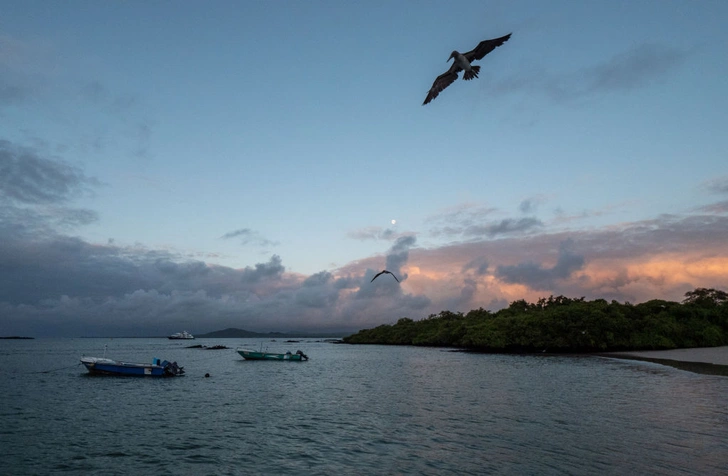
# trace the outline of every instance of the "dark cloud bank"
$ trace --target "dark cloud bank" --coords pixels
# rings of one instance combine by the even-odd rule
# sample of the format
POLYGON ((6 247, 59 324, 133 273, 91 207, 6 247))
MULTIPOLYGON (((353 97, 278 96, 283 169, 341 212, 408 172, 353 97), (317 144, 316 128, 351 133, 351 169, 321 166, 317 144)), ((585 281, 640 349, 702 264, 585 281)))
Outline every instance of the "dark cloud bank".
MULTIPOLYGON (((384 256, 367 258, 333 272, 324 271, 308 276, 287 272, 282 258, 274 254, 266 261, 239 269, 190 260, 166 251, 89 243, 70 234, 73 229, 98 219, 94 211, 71 207, 72 200, 99 185, 76 167, 0 140, 0 335, 65 336, 130 336, 163 335, 184 329, 200 333, 231 327, 260 331, 350 332, 407 317, 418 319, 445 309, 464 311, 482 306, 507 305, 495 290, 485 302, 475 300, 484 277, 506 284, 520 284, 547 294, 598 295, 605 285, 575 277, 591 259, 626 259, 658 252, 684 252, 687 248, 709 252, 728 235, 728 217, 720 213, 684 217, 666 216, 614 230, 565 234, 538 234, 544 224, 532 218, 487 221, 487 216, 462 223, 452 230, 438 230, 469 239, 466 243, 428 250, 416 247, 416 236, 388 236, 393 244, 384 256), (426 290, 408 294, 404 289, 423 289, 405 272, 411 264, 426 269, 428 262, 451 269, 451 280, 433 283, 433 287, 451 289, 447 295, 434 298, 426 290), (386 276, 371 282, 372 276, 385 267, 396 274, 404 285, 386 276)), ((246 228, 227 233, 223 238, 267 242, 254 231, 246 228)), ((726 194, 725 181, 710 184, 711 192, 726 194)), ((634 299, 620 294, 616 283, 613 298, 634 299)))
MULTIPOLYGON (((418 314, 429 302, 425 297, 407 295, 395 281, 368 283, 376 270, 368 269, 356 274, 337 276, 325 271, 307 277, 287 272, 281 258, 275 254, 267 261, 240 270, 186 259, 165 251, 92 244, 68 235, 68 230, 97 220, 95 212, 68 207, 73 198, 90 191, 98 183, 77 168, 2 140, 0 148, 0 334, 87 336, 110 335, 163 335, 182 328, 202 332, 228 327, 238 327, 255 330, 350 332, 371 324, 395 320, 402 315, 418 314)), ((386 265, 400 273, 415 238, 397 239, 386 259, 386 265)), ((265 244, 272 243, 251 229, 240 229, 227 234, 222 238, 265 244)))

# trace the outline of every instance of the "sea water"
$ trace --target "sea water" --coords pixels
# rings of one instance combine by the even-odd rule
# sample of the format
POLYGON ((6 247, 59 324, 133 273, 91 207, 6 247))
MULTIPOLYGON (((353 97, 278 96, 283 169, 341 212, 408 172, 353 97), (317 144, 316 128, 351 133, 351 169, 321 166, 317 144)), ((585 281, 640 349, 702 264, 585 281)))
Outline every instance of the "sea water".
POLYGON ((726 474, 728 470, 728 377, 701 375, 652 363, 588 356, 532 356, 471 354, 436 348, 343 345, 312 338, 295 342, 248 339, 215 339, 184 341, 161 339, 40 339, 32 340, 0 340, 0 475, 52 474, 219 475, 347 474, 556 474, 726 474), (92 377, 78 361, 82 355, 101 357, 135 362, 150 362, 153 357, 175 361, 187 371, 183 378, 92 377), (234 351, 239 346, 276 352, 303 350, 311 359, 306 362, 245 361, 234 351), (188 347, 192 345, 227 345, 222 351, 188 347))

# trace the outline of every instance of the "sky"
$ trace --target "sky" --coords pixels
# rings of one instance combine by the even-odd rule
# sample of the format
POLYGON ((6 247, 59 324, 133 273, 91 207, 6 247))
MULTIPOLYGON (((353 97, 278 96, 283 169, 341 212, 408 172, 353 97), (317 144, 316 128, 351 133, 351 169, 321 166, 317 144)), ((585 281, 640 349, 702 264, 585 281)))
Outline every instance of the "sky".
POLYGON ((232 327, 261 332, 352 332, 409 317, 415 321, 443 311, 498 310, 517 300, 561 295, 637 303, 655 299, 679 301, 697 287, 728 290, 728 34, 728 1, 481 0, 444 2, 234 1, 127 2, 4 0, 0 10, 0 334, 44 337, 165 335, 184 330, 199 334, 232 327), (457 80, 426 107, 422 104, 434 79, 449 68, 448 55, 512 32, 511 39, 481 60, 479 79, 457 80), (386 274, 370 281, 383 268, 393 272, 401 282, 386 274))

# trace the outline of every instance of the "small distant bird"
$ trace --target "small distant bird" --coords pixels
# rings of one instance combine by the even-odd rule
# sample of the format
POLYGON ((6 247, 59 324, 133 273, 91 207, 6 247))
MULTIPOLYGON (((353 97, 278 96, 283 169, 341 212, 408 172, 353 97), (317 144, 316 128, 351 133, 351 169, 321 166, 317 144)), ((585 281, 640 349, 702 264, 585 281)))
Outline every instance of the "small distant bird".
POLYGON ((386 273, 392 275, 397 282, 399 282, 398 278, 391 272, 387 270, 382 270, 382 271, 378 273, 374 276, 370 282, 372 282, 379 276, 386 273))
POLYGON ((428 93, 423 105, 427 104, 438 96, 440 92, 446 88, 456 80, 460 71, 464 71, 463 80, 470 80, 477 77, 480 70, 480 66, 470 64, 476 60, 480 60, 486 55, 496 48, 500 46, 510 38, 511 34, 509 34, 499 38, 481 41, 473 50, 465 53, 460 53, 457 51, 453 51, 447 61, 453 58, 453 63, 449 70, 437 77, 428 93))

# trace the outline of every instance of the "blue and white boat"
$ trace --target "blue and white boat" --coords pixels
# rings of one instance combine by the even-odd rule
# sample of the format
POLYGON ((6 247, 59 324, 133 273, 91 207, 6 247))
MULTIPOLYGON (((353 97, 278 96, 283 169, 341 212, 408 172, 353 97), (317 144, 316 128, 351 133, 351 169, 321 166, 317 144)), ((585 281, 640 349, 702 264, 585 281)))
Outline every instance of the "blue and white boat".
POLYGON ((153 359, 151 364, 135 363, 114 360, 103 357, 87 357, 85 356, 81 358, 81 362, 88 370, 90 374, 114 375, 123 376, 142 376, 165 377, 182 376, 185 370, 175 362, 170 362, 156 358, 153 359))

